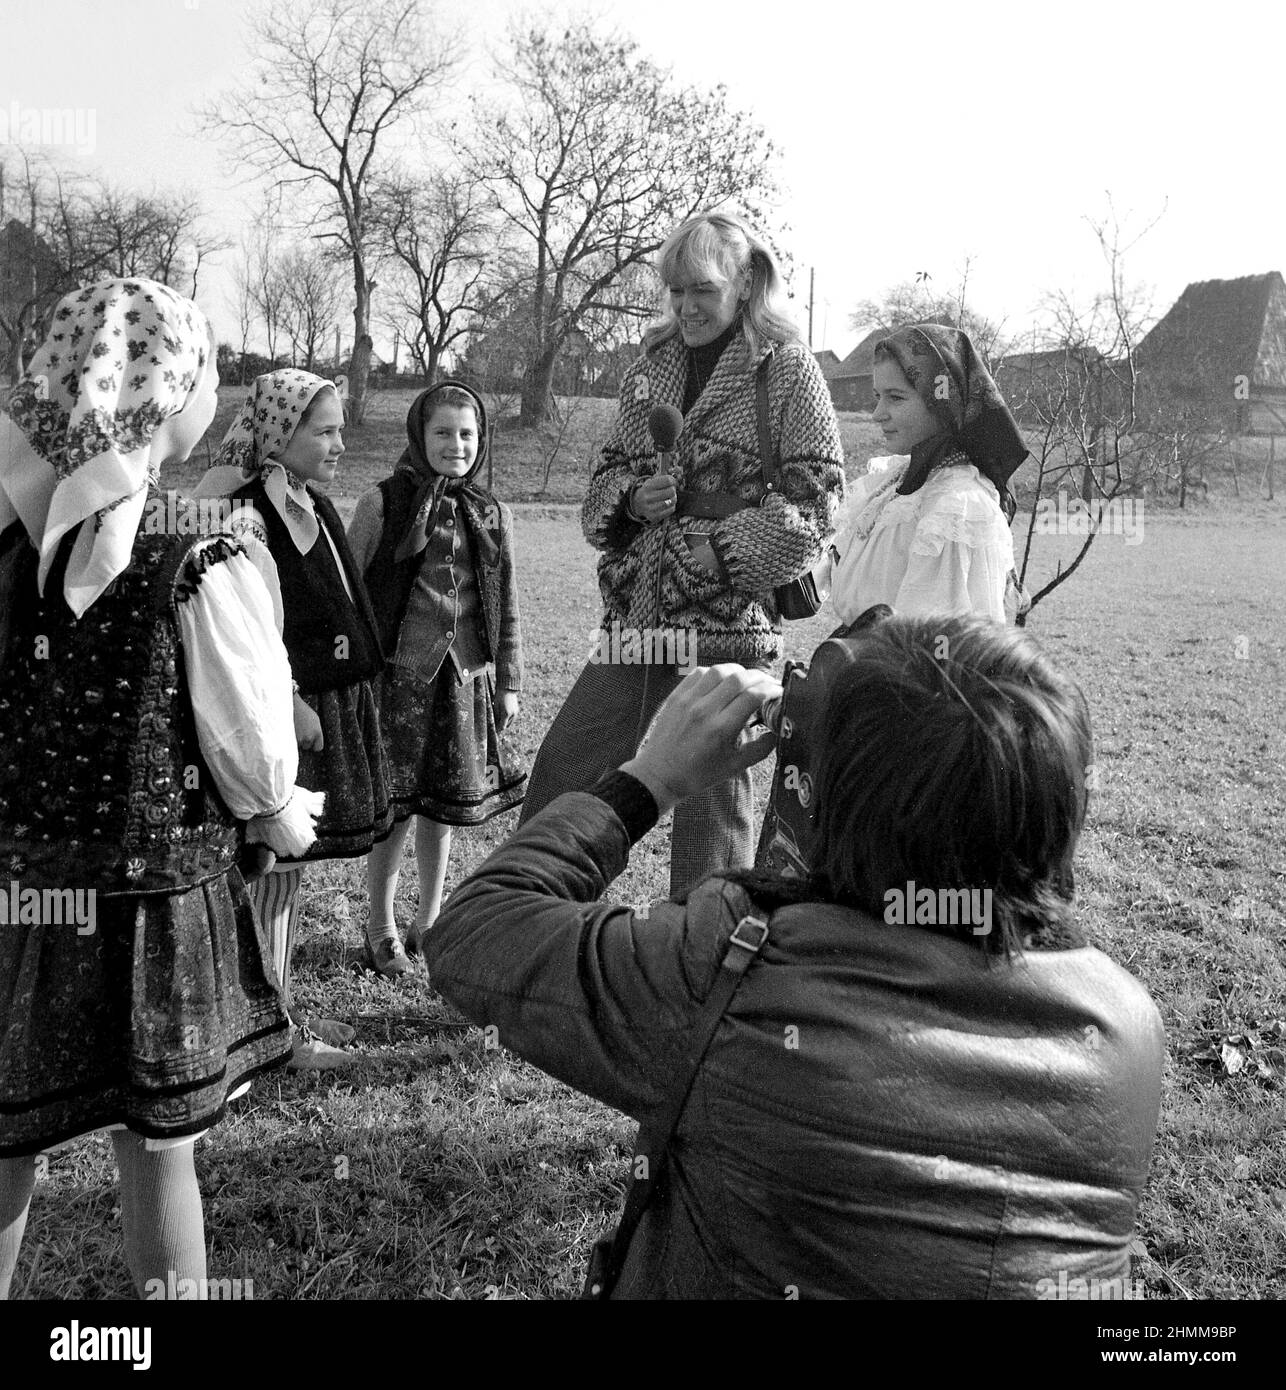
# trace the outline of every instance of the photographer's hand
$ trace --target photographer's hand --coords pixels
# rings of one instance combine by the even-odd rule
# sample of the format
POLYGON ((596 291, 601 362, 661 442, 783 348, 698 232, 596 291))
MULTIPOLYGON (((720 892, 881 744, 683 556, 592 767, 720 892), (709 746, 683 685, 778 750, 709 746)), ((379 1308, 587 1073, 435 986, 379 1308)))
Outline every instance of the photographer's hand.
POLYGON ((774 734, 766 731, 750 739, 745 728, 767 698, 781 694, 781 685, 765 672, 729 664, 693 670, 662 705, 645 746, 620 769, 646 785, 662 814, 682 799, 725 781, 767 756, 775 744, 774 734))

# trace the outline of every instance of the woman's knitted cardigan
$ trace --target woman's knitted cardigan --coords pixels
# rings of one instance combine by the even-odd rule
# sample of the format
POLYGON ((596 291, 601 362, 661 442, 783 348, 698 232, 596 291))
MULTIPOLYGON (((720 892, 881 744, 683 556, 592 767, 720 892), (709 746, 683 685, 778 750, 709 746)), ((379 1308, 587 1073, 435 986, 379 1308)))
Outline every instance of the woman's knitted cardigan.
MULTIPOLYGON (((835 526, 845 494, 842 448, 829 393, 816 362, 802 344, 773 345, 768 394, 770 429, 781 467, 780 492, 719 521, 685 518, 646 527, 630 518, 626 503, 633 484, 655 473, 659 461, 647 427, 649 412, 660 403, 681 407, 689 352, 676 336, 631 364, 623 379, 617 420, 583 502, 582 523, 587 540, 602 552, 597 571, 604 602, 603 630, 683 629, 696 634, 698 662, 761 662, 779 657, 782 637, 772 590, 805 572, 818 560, 835 526), (713 572, 692 557, 684 532, 707 535, 723 573, 713 572), (660 600, 657 604, 657 561, 660 565, 660 600)), ((763 491, 756 404, 755 369, 745 337, 738 335, 723 353, 711 378, 684 421, 672 470, 680 489, 696 492, 733 492, 753 502, 763 491)))

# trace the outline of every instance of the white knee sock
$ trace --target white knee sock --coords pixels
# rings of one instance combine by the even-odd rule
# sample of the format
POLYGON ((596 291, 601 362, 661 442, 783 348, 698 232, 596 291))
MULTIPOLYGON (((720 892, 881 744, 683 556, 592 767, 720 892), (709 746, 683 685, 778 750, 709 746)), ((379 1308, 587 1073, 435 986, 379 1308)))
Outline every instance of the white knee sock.
POLYGON ((24 1233, 35 1180, 36 1155, 0 1159, 0 1300, 8 1299, 9 1291, 24 1233))
POLYGON ((140 1297, 185 1287, 179 1281, 191 1281, 186 1287, 204 1293, 206 1257, 202 1203, 194 1166, 194 1143, 188 1143, 160 1150, 148 1150, 142 1137, 129 1131, 113 1131, 112 1138, 121 1177, 122 1223, 128 1264, 140 1297))

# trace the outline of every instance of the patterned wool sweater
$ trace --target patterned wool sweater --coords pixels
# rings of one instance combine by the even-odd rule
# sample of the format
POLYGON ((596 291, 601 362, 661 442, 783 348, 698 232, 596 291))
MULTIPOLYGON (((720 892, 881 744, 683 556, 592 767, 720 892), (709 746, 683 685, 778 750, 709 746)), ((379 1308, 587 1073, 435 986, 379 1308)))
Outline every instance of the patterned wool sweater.
MULTIPOLYGON (((586 538, 602 552, 597 571, 604 603, 603 628, 681 628, 696 631, 699 662, 756 662, 779 657, 782 637, 772 589, 807 571, 820 557, 845 497, 842 449, 829 393, 815 360, 802 344, 775 345, 769 379, 770 429, 781 466, 781 492, 720 521, 685 518, 645 527, 631 518, 625 506, 631 487, 654 472, 659 461, 647 427, 648 415, 658 403, 681 407, 689 352, 675 337, 633 362, 622 382, 619 414, 583 503, 582 522, 586 538), (725 572, 718 574, 693 558, 684 533, 706 535, 725 572), (658 563, 660 567, 660 600, 657 604, 658 563)), ((755 369, 746 340, 738 335, 724 352, 706 387, 686 417, 677 442, 673 471, 680 489, 697 492, 733 492, 753 502, 763 491, 756 407, 755 369)))

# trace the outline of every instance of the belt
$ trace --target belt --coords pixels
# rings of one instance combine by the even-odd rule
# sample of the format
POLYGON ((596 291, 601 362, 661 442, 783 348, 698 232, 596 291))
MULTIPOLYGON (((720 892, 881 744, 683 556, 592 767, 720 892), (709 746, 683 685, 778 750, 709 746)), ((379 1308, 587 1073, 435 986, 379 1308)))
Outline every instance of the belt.
POLYGON ((742 510, 757 505, 756 501, 749 500, 739 495, 725 492, 699 492, 678 490, 675 516, 702 519, 724 519, 742 510))

